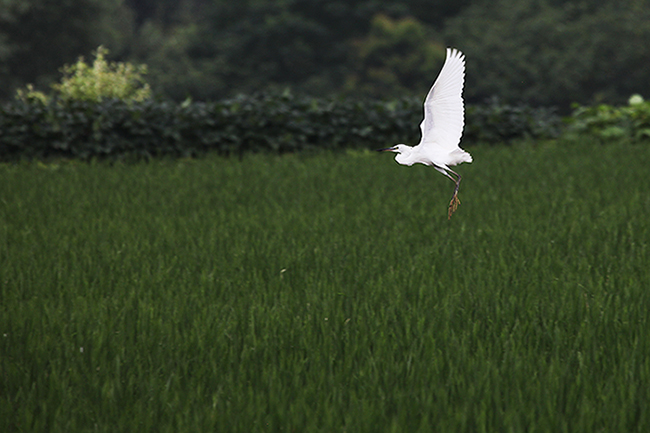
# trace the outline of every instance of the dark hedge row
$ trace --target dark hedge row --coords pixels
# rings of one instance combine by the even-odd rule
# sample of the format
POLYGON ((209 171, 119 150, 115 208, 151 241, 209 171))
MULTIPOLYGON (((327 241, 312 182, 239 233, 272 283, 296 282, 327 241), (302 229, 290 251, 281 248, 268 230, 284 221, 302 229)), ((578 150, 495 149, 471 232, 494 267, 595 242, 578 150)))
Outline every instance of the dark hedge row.
MULTIPOLYGON (((422 113, 421 100, 405 99, 386 102, 369 100, 317 99, 284 94, 259 94, 210 103, 190 102, 179 104, 149 100, 141 102, 126 102, 119 100, 105 100, 98 102, 52 100, 46 103, 37 100, 25 101, 17 100, 0 107, 0 159, 5 160, 57 157, 79 158, 83 159, 134 155, 138 157, 177 156, 194 156, 210 151, 228 154, 262 151, 288 152, 317 147, 338 148, 347 147, 376 148, 395 143, 417 144, 422 113)), ((559 134, 561 120, 551 110, 506 106, 493 102, 484 105, 468 106, 463 143, 500 143, 520 138, 549 138, 559 134)))

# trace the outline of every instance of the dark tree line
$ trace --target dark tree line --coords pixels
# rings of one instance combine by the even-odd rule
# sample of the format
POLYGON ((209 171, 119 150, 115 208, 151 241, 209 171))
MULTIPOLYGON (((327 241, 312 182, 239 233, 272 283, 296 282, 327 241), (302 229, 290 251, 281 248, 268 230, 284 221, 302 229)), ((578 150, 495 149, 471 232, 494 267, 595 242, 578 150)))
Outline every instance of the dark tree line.
POLYGON ((318 96, 330 94, 392 98, 399 95, 423 95, 439 70, 446 46, 453 45, 466 52, 468 65, 466 98, 476 101, 495 96, 504 101, 567 107, 570 103, 623 102, 634 92, 650 97, 650 0, 462 0, 455 2, 440 0, 333 0, 74 0, 3 0, 0 4, 0 99, 10 99, 17 88, 32 82, 43 89, 60 77, 59 68, 82 55, 88 57, 102 43, 116 60, 148 64, 148 80, 157 95, 180 100, 190 97, 196 100, 215 99, 274 88, 287 88, 318 96))

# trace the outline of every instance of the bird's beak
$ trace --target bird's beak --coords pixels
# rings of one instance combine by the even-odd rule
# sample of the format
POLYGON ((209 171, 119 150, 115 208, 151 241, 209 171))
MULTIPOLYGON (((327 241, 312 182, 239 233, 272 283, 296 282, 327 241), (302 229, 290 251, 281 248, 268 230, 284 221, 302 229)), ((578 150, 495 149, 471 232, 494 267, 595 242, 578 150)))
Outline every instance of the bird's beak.
POLYGON ((392 151, 396 150, 395 149, 395 146, 386 148, 380 149, 378 149, 377 152, 392 151))

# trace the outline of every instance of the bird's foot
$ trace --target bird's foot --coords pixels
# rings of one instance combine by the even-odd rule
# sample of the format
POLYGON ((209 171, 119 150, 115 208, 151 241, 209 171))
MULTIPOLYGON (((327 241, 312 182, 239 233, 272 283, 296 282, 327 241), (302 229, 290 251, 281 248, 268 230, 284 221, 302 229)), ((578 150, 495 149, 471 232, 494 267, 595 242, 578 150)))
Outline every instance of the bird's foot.
POLYGON ((457 209, 458 205, 460 204, 460 200, 458 199, 457 192, 455 192, 450 202, 448 212, 448 219, 450 219, 453 214, 457 209))

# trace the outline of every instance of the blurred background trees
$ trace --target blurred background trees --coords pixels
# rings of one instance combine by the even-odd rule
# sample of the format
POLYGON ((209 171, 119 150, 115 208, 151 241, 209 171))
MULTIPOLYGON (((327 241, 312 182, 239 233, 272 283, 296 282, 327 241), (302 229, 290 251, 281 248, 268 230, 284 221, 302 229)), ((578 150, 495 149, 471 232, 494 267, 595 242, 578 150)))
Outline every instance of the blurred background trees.
POLYGON ((15 88, 31 82, 40 87, 55 81, 60 77, 59 69, 65 64, 75 62, 80 55, 87 56, 100 45, 106 45, 112 50, 119 51, 130 43, 133 27, 131 23, 131 11, 116 0, 0 0, 0 79, 2 83, 0 90, 0 98, 8 98, 15 88))
POLYGON ((112 60, 148 65, 147 79, 154 93, 162 98, 208 100, 275 88, 287 88, 317 96, 336 94, 390 98, 403 95, 424 95, 442 64, 445 46, 455 45, 466 53, 468 61, 466 96, 472 102, 495 96, 506 102, 567 107, 573 102, 585 104, 596 102, 623 103, 634 93, 650 96, 650 0, 462 0, 455 2, 439 0, 238 0, 0 0, 0 99, 11 99, 17 90, 30 82, 43 89, 60 78, 60 68, 92 53, 101 44, 109 49, 112 60))

